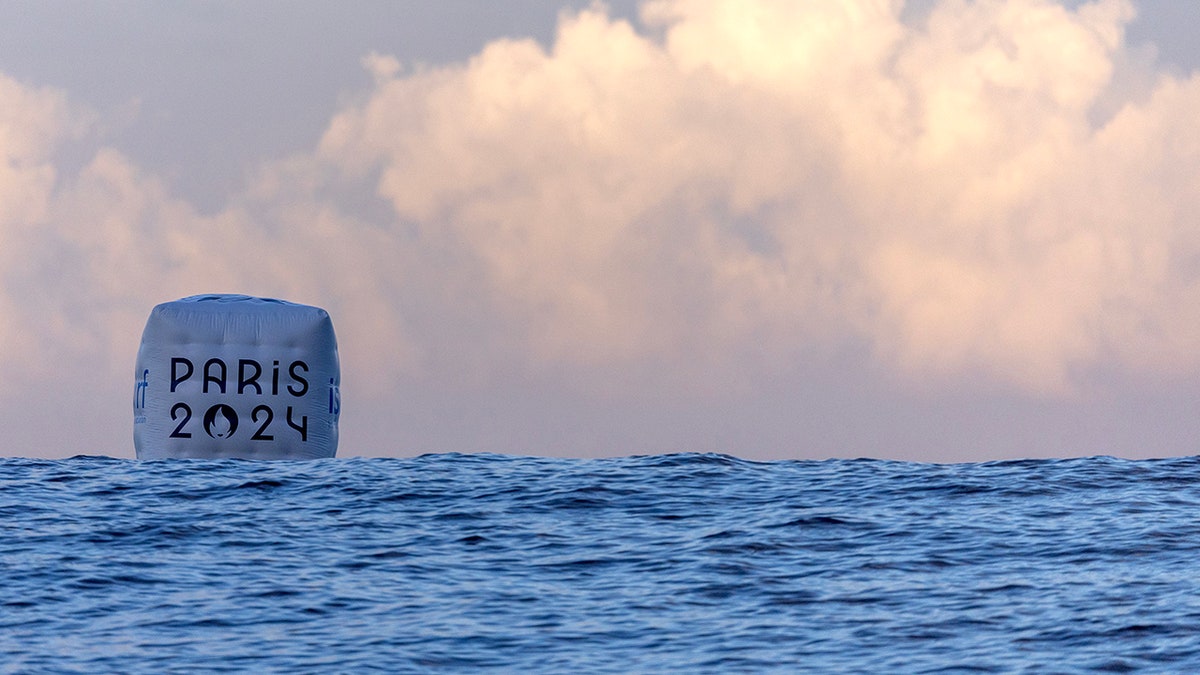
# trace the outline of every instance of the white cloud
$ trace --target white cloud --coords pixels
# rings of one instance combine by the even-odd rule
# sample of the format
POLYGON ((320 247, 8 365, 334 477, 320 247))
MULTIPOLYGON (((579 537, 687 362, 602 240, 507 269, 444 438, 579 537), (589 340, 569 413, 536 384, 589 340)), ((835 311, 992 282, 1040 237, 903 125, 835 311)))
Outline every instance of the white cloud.
POLYGON ((880 359, 916 376, 978 373, 1041 393, 1069 391, 1073 372, 1115 360, 1129 369, 1178 366, 1194 343, 1178 318, 1190 288, 1171 282, 1167 251, 1190 228, 1163 208, 1187 210, 1199 193, 1167 175, 1189 177, 1195 151, 1178 143, 1192 83, 1162 76, 1155 97, 1113 103, 1114 64, 1136 61, 1123 51, 1123 26, 1134 15, 1128 2, 1104 0, 1071 9, 1043 0, 940 3, 918 27, 902 23, 899 2, 764 3, 664 1, 646 3, 642 17, 663 36, 654 40, 596 10, 565 18, 549 53, 531 41, 498 41, 466 65, 401 75, 396 64, 373 68, 378 84, 367 102, 340 112, 321 143, 320 160, 356 176, 377 170, 379 195, 420 232, 418 248, 451 250, 507 315, 519 316, 535 360, 605 363, 718 355, 738 343, 775 336, 762 347, 767 362, 797 345, 857 336, 871 340, 880 359), (1159 146, 1116 155, 1115 136, 1159 142, 1159 146), (1100 127, 1092 121, 1100 104, 1121 111, 1100 127))
POLYGON ((1200 80, 1147 72, 1121 38, 1133 9, 1122 0, 1101 0, 1070 10, 1045 0, 944 1, 917 26, 901 22, 899 1, 866 0, 818 3, 659 0, 643 6, 644 31, 596 10, 564 16, 552 50, 529 40, 497 40, 466 64, 409 69, 385 54, 366 57, 374 87, 335 115, 314 153, 273 161, 223 212, 203 216, 115 149, 103 147, 63 95, 0 78, 0 348, 5 386, 62 372, 64 362, 102 361, 123 378, 146 314, 153 303, 196 292, 240 290, 323 304, 334 311, 350 381, 378 394, 406 373, 441 373, 470 388, 518 368, 597 390, 619 389, 631 373, 712 389, 728 386, 733 371, 765 372, 799 352, 864 341, 884 366, 916 379, 978 376, 1040 394, 1070 392, 1079 372, 1114 366, 1136 375, 1196 370, 1200 351, 1200 232, 1197 228, 1200 80), (80 169, 64 171, 59 150, 71 138, 95 144, 91 159, 80 169))
POLYGON ((26 353, 38 345, 36 338, 21 323, 24 313, 18 295, 37 293, 38 281, 32 278, 31 269, 39 264, 44 253, 41 238, 48 225, 48 213, 57 173, 52 158, 54 148, 76 128, 62 92, 28 87, 0 73, 0 158, 0 252, 0 279, 3 283, 0 293, 0 353, 7 355, 6 361, 21 363, 14 355, 26 353))

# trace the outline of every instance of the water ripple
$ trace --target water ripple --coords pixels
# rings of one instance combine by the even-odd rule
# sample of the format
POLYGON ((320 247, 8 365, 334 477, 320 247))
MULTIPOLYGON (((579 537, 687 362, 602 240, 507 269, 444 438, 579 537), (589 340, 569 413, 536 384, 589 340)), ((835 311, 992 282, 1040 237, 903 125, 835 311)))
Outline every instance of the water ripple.
POLYGON ((195 460, 135 462, 83 456, 65 460, 0 459, 0 670, 7 672, 381 671, 792 672, 1185 672, 1200 668, 1200 583, 1192 571, 1200 544, 1200 458, 1133 462, 1106 457, 943 466, 872 460, 752 462, 717 454, 687 454, 586 461, 445 453, 414 458, 270 463, 195 460))

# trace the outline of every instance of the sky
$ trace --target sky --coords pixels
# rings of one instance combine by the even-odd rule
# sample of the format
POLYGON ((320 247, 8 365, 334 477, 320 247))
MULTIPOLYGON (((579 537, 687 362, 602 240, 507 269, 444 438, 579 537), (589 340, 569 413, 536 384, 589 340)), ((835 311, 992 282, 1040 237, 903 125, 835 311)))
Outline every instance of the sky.
POLYGON ((1142 458, 1193 454, 1200 443, 1200 80, 1200 4, 1170 1, 949 0, 509 2, 49 1, 0 3, 0 456, 132 455, 133 362, 146 318, 154 304, 200 293, 235 292, 324 306, 334 319, 342 365, 341 456, 407 456, 431 451, 593 457, 670 452, 719 452, 752 459, 863 457, 945 462, 1101 455, 1142 458))

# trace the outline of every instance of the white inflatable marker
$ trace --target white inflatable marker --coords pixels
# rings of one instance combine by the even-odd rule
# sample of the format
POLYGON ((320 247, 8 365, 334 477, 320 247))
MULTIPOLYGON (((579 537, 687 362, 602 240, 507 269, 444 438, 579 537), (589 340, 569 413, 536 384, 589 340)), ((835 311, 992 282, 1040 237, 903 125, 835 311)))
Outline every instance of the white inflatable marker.
POLYGON ((147 322, 136 360, 134 395, 134 443, 138 459, 179 458, 307 459, 332 457, 336 454, 340 408, 340 371, 334 330, 328 313, 320 308, 272 299, 238 295, 199 295, 155 306, 147 322))

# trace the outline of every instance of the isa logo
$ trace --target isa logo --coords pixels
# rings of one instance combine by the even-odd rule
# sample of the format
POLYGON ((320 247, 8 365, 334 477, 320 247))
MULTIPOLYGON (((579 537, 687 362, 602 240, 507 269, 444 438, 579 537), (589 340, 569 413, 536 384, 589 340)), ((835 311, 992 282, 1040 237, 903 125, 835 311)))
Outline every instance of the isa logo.
POLYGON ((340 414, 340 386, 332 378, 329 380, 328 403, 328 412, 336 417, 340 414))

